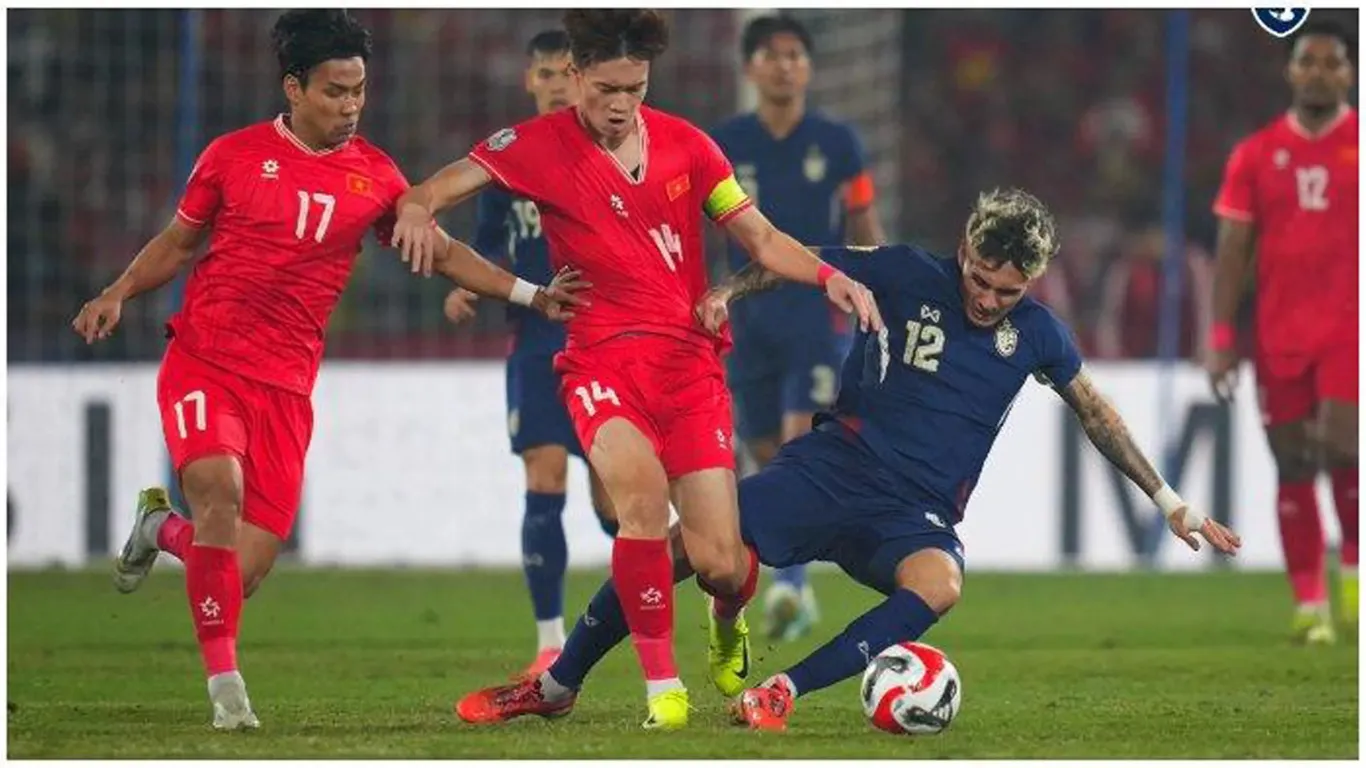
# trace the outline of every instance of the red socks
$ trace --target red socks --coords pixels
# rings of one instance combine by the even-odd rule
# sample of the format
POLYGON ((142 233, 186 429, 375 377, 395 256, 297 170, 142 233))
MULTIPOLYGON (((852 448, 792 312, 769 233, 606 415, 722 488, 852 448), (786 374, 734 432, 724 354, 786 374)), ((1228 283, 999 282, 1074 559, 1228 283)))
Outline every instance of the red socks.
POLYGON ((1354 466, 1337 468, 1331 471, 1331 479, 1336 511, 1338 516, 1342 534, 1340 557, 1342 567, 1356 568, 1358 563, 1358 468, 1354 466))
POLYGON ((613 543, 611 570, 625 618, 647 682, 677 678, 678 674, 672 646, 673 616, 673 569, 667 539, 633 539, 617 537, 613 543))
POLYGON ((237 669, 236 643, 243 598, 243 589, 237 553, 233 550, 196 544, 190 544, 185 561, 187 588, 192 617, 207 673, 210 677, 237 669))
POLYGON ((1304 482, 1281 483, 1278 488, 1278 520, 1285 563, 1295 600, 1300 605, 1326 602, 1325 551, 1325 540, 1318 509, 1313 479, 1304 482))
POLYGON ((187 559, 188 549, 193 539, 194 530, 192 523, 174 512, 168 512, 168 516, 158 531, 157 540, 158 548, 175 556, 183 562, 187 559))

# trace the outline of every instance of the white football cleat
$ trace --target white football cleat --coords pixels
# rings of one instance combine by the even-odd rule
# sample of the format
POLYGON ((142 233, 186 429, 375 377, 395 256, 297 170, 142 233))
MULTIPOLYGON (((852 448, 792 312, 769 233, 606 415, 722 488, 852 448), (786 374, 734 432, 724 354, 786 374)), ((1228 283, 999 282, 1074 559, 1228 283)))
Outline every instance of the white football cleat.
POLYGON ((208 689, 214 712, 213 727, 217 730, 246 730, 259 728, 260 723, 253 711, 248 698, 244 680, 238 671, 218 674, 208 679, 208 689))
POLYGON ((114 585, 120 593, 130 593, 136 590, 149 573, 156 561, 160 551, 156 544, 159 527, 172 512, 168 494, 164 488, 152 487, 140 492, 134 525, 114 564, 114 585))

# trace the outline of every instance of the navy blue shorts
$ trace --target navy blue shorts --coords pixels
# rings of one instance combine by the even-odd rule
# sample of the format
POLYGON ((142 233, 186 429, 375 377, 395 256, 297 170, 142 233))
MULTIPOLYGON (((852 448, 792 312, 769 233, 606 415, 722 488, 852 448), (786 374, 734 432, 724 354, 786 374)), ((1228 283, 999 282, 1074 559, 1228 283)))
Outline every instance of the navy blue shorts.
POLYGON ((812 413, 829 408, 835 401, 838 391, 840 369, 852 342, 852 335, 838 331, 829 317, 817 318, 809 322, 793 323, 792 318, 763 317, 755 319, 733 320, 734 347, 728 357, 728 377, 735 404, 737 433, 742 440, 780 437, 783 415, 790 413, 812 413))
POLYGON ((818 561, 835 563, 855 580, 886 595, 894 592, 896 568, 907 556, 927 548, 941 549, 956 560, 961 570, 965 568, 963 548, 953 528, 951 514, 940 505, 891 491, 900 485, 855 436, 836 423, 829 423, 785 445, 771 464, 739 484, 740 521, 743 539, 757 550, 762 563, 777 568, 818 561))
POLYGON ((565 447, 571 455, 583 458, 584 454, 575 433, 571 420, 558 394, 559 376, 553 369, 554 354, 522 354, 514 353, 506 361, 506 384, 508 428, 512 452, 519 455, 528 449, 544 445, 557 445, 565 447))

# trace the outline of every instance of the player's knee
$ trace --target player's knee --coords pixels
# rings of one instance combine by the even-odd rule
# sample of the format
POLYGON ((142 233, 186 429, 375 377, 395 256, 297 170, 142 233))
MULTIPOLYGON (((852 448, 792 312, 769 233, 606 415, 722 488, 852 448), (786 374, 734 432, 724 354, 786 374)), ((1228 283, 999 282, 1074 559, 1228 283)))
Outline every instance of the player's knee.
POLYGON ((961 599, 962 585, 962 574, 956 562, 946 553, 937 549, 926 549, 912 554, 902 561, 897 570, 896 581, 898 587, 912 591, 922 599, 930 609, 941 615, 949 611, 961 599))
POLYGON ((1277 473, 1278 483, 1295 483, 1313 480, 1318 468, 1317 463, 1314 458, 1316 452, 1312 442, 1306 440, 1287 441, 1280 444, 1273 444, 1272 451, 1277 473))
POLYGON ((624 499, 622 504, 618 506, 617 536, 627 538, 644 538, 659 539, 667 536, 668 526, 668 506, 662 497, 653 499, 643 496, 624 499))
POLYGON ((1351 467, 1358 465, 1359 449, 1355 434, 1350 434, 1356 430, 1346 429, 1334 429, 1330 428, 1324 440, 1325 459, 1330 467, 1351 467))
POLYGON ((557 446, 543 446, 526 451, 523 456, 525 465, 527 489, 532 493, 547 494, 562 494, 566 492, 567 482, 567 453, 557 446))
POLYGON ((196 531, 195 540, 200 543, 221 546, 235 546, 241 516, 242 492, 241 473, 235 459, 230 457, 212 457, 194 462, 186 467, 181 474, 182 489, 189 504, 196 531))
POLYGON ((777 455, 780 445, 778 439, 768 438, 752 439, 746 442, 746 449, 756 464, 761 468, 770 463, 777 455))
POLYGON ((737 546, 731 547, 718 543, 689 547, 687 554, 687 559, 692 569, 701 580, 711 587, 728 593, 740 590, 749 575, 748 560, 743 548, 737 541, 737 546))

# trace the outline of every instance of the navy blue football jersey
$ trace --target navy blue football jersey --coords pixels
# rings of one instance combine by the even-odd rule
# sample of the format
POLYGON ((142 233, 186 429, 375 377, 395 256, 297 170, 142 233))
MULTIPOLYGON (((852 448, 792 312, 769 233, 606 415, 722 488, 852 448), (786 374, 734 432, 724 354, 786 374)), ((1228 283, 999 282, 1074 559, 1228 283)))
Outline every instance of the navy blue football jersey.
MULTIPOLYGON (((859 333, 844 366, 841 390, 832 414, 855 429, 872 451, 906 484, 905 493, 938 504, 959 520, 995 439, 1023 385, 1032 375, 1060 390, 1070 384, 1081 368, 1081 357, 1071 331, 1045 306, 1027 295, 993 328, 976 327, 968 319, 961 291, 962 274, 958 263, 906 244, 869 248, 822 248, 822 259, 871 288, 886 326, 880 334, 859 333)), ((833 417, 827 413, 818 415, 816 423, 833 417)))
MULTIPOLYGON (((841 188, 865 170, 866 162, 862 145, 851 126, 833 120, 818 111, 808 110, 793 132, 781 140, 773 138, 754 113, 742 114, 721 124, 712 131, 712 136, 734 167, 736 178, 757 207, 779 229, 809 247, 845 244, 846 207, 841 188)), ((737 305, 732 321, 743 324, 749 317, 760 318, 805 310, 828 323, 830 311, 821 292, 810 286, 788 284, 737 305)), ((736 272, 750 262, 749 254, 735 242, 727 243, 729 268, 736 272)), ((792 323, 792 316, 776 319, 792 323)))
MULTIPOLYGON (((491 186, 480 193, 477 203, 477 220, 474 247, 482 256, 506 264, 517 276, 535 284, 548 285, 553 276, 547 242, 543 233, 539 211, 532 201, 516 197, 501 189, 491 186)), ((514 353, 551 354, 564 348, 566 337, 565 327, 526 307, 508 305, 508 314, 515 324, 514 353)))

